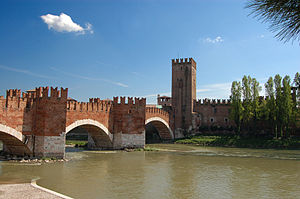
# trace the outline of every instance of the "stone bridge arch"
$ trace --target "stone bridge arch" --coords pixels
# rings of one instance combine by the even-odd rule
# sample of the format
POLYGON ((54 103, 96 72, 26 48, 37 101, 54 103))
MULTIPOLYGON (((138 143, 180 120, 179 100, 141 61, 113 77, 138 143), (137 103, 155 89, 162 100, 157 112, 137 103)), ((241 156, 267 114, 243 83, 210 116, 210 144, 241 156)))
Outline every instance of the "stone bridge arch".
POLYGON ((89 137, 89 147, 103 149, 109 149, 113 147, 113 134, 111 134, 107 128, 101 123, 95 120, 89 119, 81 119, 83 120, 78 120, 74 122, 66 127, 66 134, 70 132, 72 130, 78 127, 84 128, 89 134, 92 139, 92 141, 89 137))
POLYGON ((160 117, 150 117, 152 118, 148 118, 145 123, 146 127, 150 124, 153 125, 158 132, 161 139, 164 140, 170 140, 174 139, 174 135, 172 129, 170 127, 169 123, 165 121, 165 120, 160 117))
POLYGON ((20 132, 8 126, 1 124, 0 125, 0 139, 3 143, 4 151, 10 153, 8 154, 23 156, 28 155, 32 155, 32 150, 28 147, 26 143, 27 141, 24 135, 20 132))

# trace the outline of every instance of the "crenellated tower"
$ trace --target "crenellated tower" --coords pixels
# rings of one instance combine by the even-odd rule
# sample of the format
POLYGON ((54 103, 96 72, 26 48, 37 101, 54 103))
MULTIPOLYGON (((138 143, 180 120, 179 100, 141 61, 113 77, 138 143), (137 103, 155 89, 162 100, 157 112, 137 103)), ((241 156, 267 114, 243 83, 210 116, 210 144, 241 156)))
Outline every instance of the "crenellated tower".
POLYGON ((184 59, 173 59, 172 62, 172 103, 174 122, 174 129, 188 129, 191 127, 192 123, 193 101, 196 100, 196 62, 191 58, 186 58, 184 59))

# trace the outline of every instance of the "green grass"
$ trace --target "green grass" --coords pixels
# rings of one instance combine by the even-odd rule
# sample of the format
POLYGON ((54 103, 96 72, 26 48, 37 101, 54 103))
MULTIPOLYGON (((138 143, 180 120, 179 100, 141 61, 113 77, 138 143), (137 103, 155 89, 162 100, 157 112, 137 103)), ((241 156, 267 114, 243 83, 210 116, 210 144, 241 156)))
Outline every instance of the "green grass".
POLYGON ((215 146, 230 147, 251 148, 266 148, 287 149, 300 149, 300 139, 293 138, 283 139, 272 139, 260 138, 252 137, 248 138, 237 136, 193 136, 192 138, 178 140, 174 143, 179 144, 190 144, 202 146, 215 146))
POLYGON ((66 145, 75 145, 75 147, 85 147, 87 145, 88 141, 74 140, 66 140, 66 145))
POLYGON ((159 149, 147 146, 144 148, 140 148, 132 149, 135 151, 159 151, 159 149))

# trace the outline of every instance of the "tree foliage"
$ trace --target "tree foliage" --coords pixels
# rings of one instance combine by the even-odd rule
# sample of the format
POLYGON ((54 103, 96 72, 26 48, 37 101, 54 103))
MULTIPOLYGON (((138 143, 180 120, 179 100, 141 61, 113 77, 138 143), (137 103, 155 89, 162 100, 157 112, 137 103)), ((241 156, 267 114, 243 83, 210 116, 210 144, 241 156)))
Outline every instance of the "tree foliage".
POLYGON ((243 110, 241 98, 242 94, 242 90, 240 82, 234 81, 233 83, 232 81, 231 93, 231 97, 230 95, 232 109, 231 110, 231 117, 235 122, 237 128, 237 132, 239 135, 241 128, 242 112, 243 110))
POLYGON ((250 0, 245 7, 252 9, 251 15, 257 17, 264 22, 271 22, 270 28, 272 32, 277 32, 275 36, 281 40, 286 42, 290 40, 296 40, 300 41, 300 0, 250 0))
MULTIPOLYGON (((244 76, 241 82, 234 81, 232 84, 231 93, 231 116, 235 122, 238 133, 243 132, 257 134, 261 131, 268 131, 270 136, 281 137, 288 137, 292 131, 296 129, 296 119, 300 117, 299 112, 299 106, 296 106, 296 100, 292 96, 292 86, 291 79, 288 75, 283 78, 278 74, 273 78, 271 76, 265 84, 265 91, 266 97, 260 96, 261 87, 256 79, 249 76, 244 76)), ((299 73, 297 73, 294 79, 294 83, 299 90, 300 79, 299 78, 299 73)))

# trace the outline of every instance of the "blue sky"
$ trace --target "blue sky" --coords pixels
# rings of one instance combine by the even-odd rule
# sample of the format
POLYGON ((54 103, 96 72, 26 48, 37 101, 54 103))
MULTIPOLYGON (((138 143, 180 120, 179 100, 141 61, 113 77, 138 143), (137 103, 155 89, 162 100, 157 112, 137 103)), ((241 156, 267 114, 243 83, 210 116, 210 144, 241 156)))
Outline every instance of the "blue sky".
POLYGON ((162 0, 83 1, 59 0, 26 1, 0 0, 0 95, 4 95, 7 88, 18 88, 24 90, 42 86, 69 87, 69 96, 81 101, 87 101, 89 97, 111 98, 115 96, 147 96, 147 103, 156 103, 156 94, 163 94, 170 95, 171 87, 171 59, 181 57, 193 57, 197 63, 197 98, 229 98, 231 82, 241 79, 243 75, 250 75, 256 78, 263 84, 267 78, 276 74, 293 76, 300 68, 300 48, 299 43, 295 42, 284 43, 275 38, 273 33, 268 30, 268 24, 262 23, 247 14, 251 11, 244 8, 246 1, 240 0, 185 0, 180 1, 162 0))

